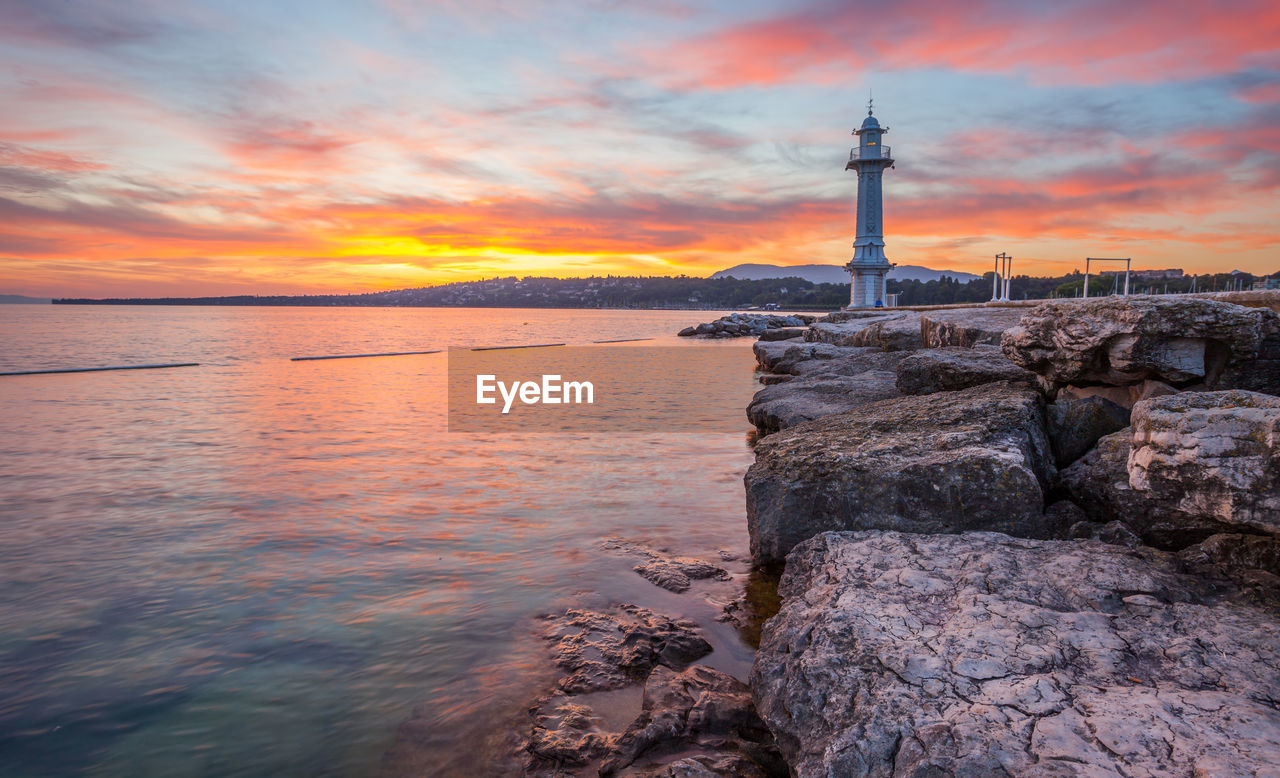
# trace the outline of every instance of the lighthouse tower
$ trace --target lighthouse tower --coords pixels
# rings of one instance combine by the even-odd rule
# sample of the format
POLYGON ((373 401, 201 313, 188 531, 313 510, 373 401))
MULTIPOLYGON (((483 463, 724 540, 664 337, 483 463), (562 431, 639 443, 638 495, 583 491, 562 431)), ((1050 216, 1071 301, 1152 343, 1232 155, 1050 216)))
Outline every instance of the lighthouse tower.
POLYGON ((885 283, 887 274, 893 266, 886 258, 884 250, 881 179, 884 170, 894 164, 889 147, 882 144, 882 138, 889 128, 881 127, 874 115, 869 100, 867 116, 859 129, 853 132, 859 139, 859 145, 853 148, 845 170, 855 169, 858 175, 857 232, 852 260, 844 267, 851 272, 852 284, 849 308, 873 307, 885 299, 885 283))

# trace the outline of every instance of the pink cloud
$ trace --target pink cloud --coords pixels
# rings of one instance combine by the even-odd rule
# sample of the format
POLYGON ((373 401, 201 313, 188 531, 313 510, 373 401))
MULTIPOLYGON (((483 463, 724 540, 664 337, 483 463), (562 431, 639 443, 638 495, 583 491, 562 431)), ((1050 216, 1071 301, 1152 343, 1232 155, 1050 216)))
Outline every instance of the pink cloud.
POLYGON ((646 52, 649 63, 674 83, 713 89, 776 84, 799 80, 847 78, 865 68, 904 69, 939 67, 982 73, 1029 72, 1036 80, 1107 85, 1118 81, 1151 82, 1220 74, 1276 59, 1275 41, 1280 40, 1280 5, 1264 0, 1240 0, 1226 4, 1209 4, 1185 0, 1139 0, 1130 3, 1074 2, 1037 7, 993 0, 976 3, 942 3, 935 0, 905 0, 888 7, 867 3, 821 3, 766 19, 739 24, 646 52))

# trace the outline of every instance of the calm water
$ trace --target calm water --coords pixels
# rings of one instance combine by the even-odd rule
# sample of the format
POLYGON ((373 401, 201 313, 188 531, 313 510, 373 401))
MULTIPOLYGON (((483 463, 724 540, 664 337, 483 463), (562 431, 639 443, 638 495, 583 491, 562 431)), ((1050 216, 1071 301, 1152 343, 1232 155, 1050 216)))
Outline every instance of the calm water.
MULTIPOLYGON (((712 622, 718 606, 697 592, 676 597, 632 574, 634 560, 600 549, 600 539, 616 535, 703 557, 746 548, 741 477, 750 461, 745 418, 718 434, 445 435, 445 354, 294 363, 291 356, 655 336, 657 344, 674 345, 676 329, 707 317, 702 313, 513 310, 0 306, 0 370, 176 361, 204 362, 196 368, 0 378, 0 774, 20 776, 490 774, 509 770, 525 707, 552 679, 535 616, 571 605, 628 601, 692 616, 708 624, 716 651, 706 662, 742 675, 751 654, 732 630, 712 622)), ((752 361, 747 340, 686 343, 691 360, 707 347, 740 349, 743 369, 704 391, 750 398, 752 361)))

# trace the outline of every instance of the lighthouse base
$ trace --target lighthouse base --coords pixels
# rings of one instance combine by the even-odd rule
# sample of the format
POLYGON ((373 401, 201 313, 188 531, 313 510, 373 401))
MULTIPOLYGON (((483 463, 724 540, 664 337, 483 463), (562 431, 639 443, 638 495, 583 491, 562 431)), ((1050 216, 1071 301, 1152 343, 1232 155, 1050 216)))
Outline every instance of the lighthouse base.
POLYGON ((885 305, 886 295, 886 278, 891 266, 870 268, 846 266, 852 277, 850 302, 846 309, 874 308, 885 305))

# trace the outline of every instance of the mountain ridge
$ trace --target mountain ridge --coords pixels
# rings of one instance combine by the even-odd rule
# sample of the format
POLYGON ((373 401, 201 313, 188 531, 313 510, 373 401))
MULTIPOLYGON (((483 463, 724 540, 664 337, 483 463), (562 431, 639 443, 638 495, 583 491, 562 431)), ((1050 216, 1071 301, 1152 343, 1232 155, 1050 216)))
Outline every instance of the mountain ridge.
MULTIPOLYGON (((758 263, 744 263, 710 274, 709 279, 732 277, 741 280, 759 280, 790 277, 800 277, 812 283, 849 283, 849 272, 839 265, 814 264, 786 266, 758 263)), ((887 278, 900 281, 905 280, 931 281, 947 276, 963 283, 982 277, 976 274, 947 270, 939 270, 917 265, 897 265, 890 272, 887 278)))

